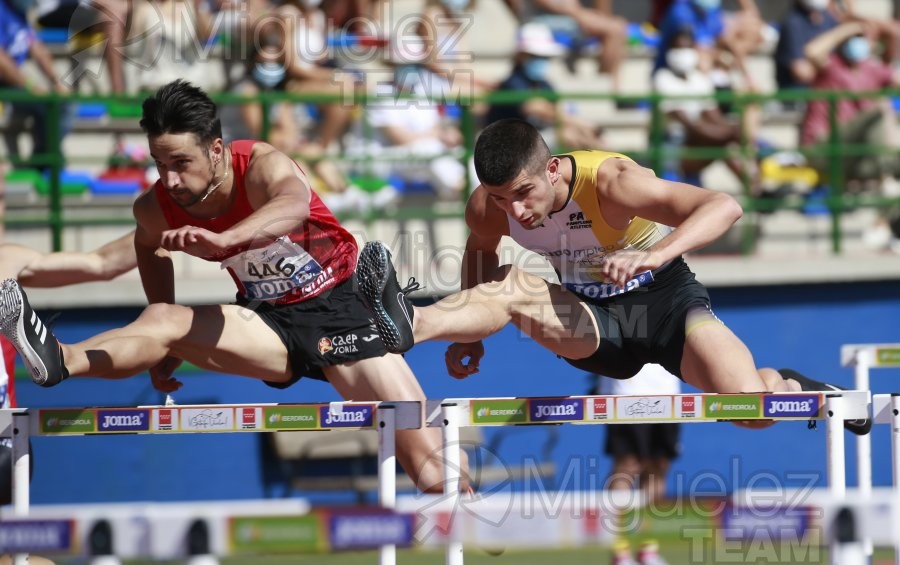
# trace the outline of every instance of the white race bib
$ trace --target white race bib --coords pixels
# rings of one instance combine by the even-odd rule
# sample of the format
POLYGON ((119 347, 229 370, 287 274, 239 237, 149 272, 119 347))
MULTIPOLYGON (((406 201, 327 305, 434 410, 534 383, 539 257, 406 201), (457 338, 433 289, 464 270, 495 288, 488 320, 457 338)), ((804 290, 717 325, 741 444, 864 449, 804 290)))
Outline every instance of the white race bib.
POLYGON ((222 261, 221 266, 231 271, 244 287, 246 298, 253 300, 276 300, 298 289, 311 286, 322 272, 322 267, 303 247, 292 241, 287 236, 283 236, 264 248, 248 250, 222 261))

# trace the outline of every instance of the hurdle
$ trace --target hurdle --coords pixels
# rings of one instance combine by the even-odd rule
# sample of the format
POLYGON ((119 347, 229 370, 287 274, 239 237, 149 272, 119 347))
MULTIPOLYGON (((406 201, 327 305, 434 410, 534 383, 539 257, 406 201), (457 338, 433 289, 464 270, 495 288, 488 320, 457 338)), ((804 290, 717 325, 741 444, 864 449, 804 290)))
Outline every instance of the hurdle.
MULTIPOLYGON (((840 353, 842 367, 852 367, 854 371, 854 390, 870 390, 870 370, 876 368, 900 368, 900 344, 886 344, 843 344, 840 353)), ((857 477, 859 491, 863 496, 867 496, 871 493, 872 485, 872 465, 871 436, 859 436, 856 440, 857 451, 856 456, 857 477)), ((866 552, 871 555, 872 551, 871 543, 866 542, 866 552)))
MULTIPOLYGON (((342 402, 299 404, 245 404, 23 409, 0 409, 0 438, 11 438, 13 447, 13 516, 27 523, 30 507, 29 462, 29 436, 53 436, 57 437, 132 434, 235 433, 260 432, 352 430, 375 430, 379 435, 378 464, 379 504, 384 509, 394 511, 396 507, 396 471, 395 435, 397 430, 418 429, 422 426, 421 403, 414 401, 392 402, 342 402)), ((396 543, 384 543, 379 546, 379 564, 394 565, 396 561, 396 543)), ((27 553, 15 553, 14 565, 27 564, 27 553)))
MULTIPOLYGON (((854 390, 870 390, 870 370, 874 368, 900 368, 900 344, 846 344, 841 347, 841 367, 854 367, 854 390)), ((859 490, 863 493, 871 492, 872 484, 872 466, 871 437, 867 435, 857 437, 857 466, 859 490)))
MULTIPOLYGON (((511 397, 481 398, 454 398, 426 402, 426 424, 430 427, 441 427, 443 435, 444 485, 443 505, 454 510, 460 502, 459 493, 460 469, 459 428, 470 426, 538 425, 572 424, 576 425, 658 423, 706 423, 724 421, 757 420, 797 421, 826 420, 826 461, 828 492, 834 499, 843 499, 846 495, 845 449, 843 423, 847 420, 870 418, 870 393, 866 390, 833 392, 718 394, 701 393, 690 394, 627 396, 511 397)), ((445 558, 446 565, 463 565, 463 542, 451 523, 445 558)), ((836 545, 832 554, 832 565, 839 565, 834 559, 838 553, 836 545)))

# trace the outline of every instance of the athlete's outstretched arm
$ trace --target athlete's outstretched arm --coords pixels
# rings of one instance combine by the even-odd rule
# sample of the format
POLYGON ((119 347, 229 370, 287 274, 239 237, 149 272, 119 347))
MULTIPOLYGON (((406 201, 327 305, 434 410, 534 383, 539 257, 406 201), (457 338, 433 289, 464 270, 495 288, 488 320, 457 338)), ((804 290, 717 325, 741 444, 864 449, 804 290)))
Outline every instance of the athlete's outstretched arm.
POLYGON ((6 275, 18 279, 23 286, 30 287, 51 288, 86 282, 110 280, 134 268, 137 263, 134 248, 134 230, 106 244, 90 252, 67 252, 41 253, 25 247, 7 244, 0 247, 5 276, 8 257, 21 264, 21 259, 27 259, 17 272, 6 275))
POLYGON ((598 198, 603 205, 603 215, 611 226, 626 226, 635 216, 676 228, 647 250, 622 250, 607 255, 601 266, 603 275, 610 281, 622 286, 638 272, 655 269, 684 253, 704 247, 722 236, 743 214, 740 204, 730 195, 687 184, 660 179, 651 171, 635 163, 621 159, 609 159, 599 168, 597 184, 598 198))

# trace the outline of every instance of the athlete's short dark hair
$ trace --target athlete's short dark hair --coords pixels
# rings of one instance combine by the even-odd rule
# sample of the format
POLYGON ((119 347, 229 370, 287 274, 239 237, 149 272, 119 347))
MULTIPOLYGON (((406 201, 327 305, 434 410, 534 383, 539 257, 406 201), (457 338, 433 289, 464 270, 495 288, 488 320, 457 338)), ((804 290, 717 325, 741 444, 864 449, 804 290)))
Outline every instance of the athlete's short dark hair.
POLYGON ((477 140, 474 153, 474 164, 479 181, 485 185, 499 186, 509 182, 524 170, 530 175, 545 168, 551 155, 548 146, 538 130, 526 121, 515 119, 504 119, 491 124, 482 131, 477 140))
POLYGON ((140 126, 149 137, 157 137, 164 134, 193 133, 203 147, 209 147, 215 139, 222 137, 222 129, 217 106, 203 90, 185 81, 178 79, 163 86, 143 102, 140 126))

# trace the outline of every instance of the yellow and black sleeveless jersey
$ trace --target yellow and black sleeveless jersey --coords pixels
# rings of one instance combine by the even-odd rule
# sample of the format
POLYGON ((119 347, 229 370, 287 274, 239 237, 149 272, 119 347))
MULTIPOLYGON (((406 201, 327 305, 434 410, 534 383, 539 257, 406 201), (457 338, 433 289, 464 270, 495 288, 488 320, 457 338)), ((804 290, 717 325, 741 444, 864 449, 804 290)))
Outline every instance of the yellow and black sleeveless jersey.
POLYGON ((527 231, 511 217, 507 218, 511 237, 522 246, 547 258, 556 270, 563 285, 572 292, 593 299, 600 299, 622 293, 647 284, 654 279, 650 271, 635 276, 622 290, 604 281, 598 266, 605 254, 624 249, 646 250, 671 231, 669 227, 636 216, 625 229, 615 229, 604 221, 596 188, 598 169, 603 162, 611 158, 631 159, 621 154, 602 151, 585 150, 557 155, 571 162, 573 173, 569 188, 569 197, 562 209, 553 213, 541 226, 527 231))

